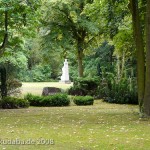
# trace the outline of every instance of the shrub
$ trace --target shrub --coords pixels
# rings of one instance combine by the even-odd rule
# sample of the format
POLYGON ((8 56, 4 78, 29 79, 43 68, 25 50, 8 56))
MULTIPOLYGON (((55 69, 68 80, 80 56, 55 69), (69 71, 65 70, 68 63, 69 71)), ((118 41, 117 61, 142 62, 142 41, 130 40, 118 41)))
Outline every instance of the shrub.
POLYGON ((7 109, 24 108, 28 108, 29 107, 29 103, 28 100, 14 97, 5 97, 1 100, 1 104, 0 104, 2 108, 7 109))
POLYGON ((42 101, 42 97, 41 96, 33 95, 29 93, 26 95, 25 95, 24 99, 27 99, 29 102, 31 106, 41 106, 42 101))
POLYGON ((79 95, 83 96, 88 95, 95 96, 97 93, 97 89, 99 84, 99 80, 96 78, 78 78, 74 80, 73 88, 72 86, 68 91, 69 94, 72 95, 79 95))
POLYGON ((75 96, 73 101, 75 101, 73 102, 77 105, 93 105, 94 102, 94 98, 91 96, 75 96))
MULTIPOLYGON (((129 79, 126 78, 122 79, 118 81, 116 80, 118 79, 115 79, 108 83, 104 86, 102 86, 103 90, 104 91, 105 91, 104 101, 111 103, 128 104, 136 104, 138 103, 137 88, 136 79, 129 79)), ((101 91, 102 93, 102 90, 101 91)))
POLYGON ((57 94, 46 96, 36 96, 31 94, 27 94, 25 97, 25 99, 27 99, 30 103, 31 106, 50 106, 48 107, 53 106, 68 106, 70 103, 70 101, 67 95, 68 94, 57 94))
POLYGON ((17 96, 21 94, 21 92, 20 88, 22 85, 22 83, 18 80, 14 78, 9 78, 7 81, 7 86, 8 94, 7 92, 8 96, 17 96))
POLYGON ((51 96, 52 105, 55 106, 68 106, 70 103, 70 101, 67 94, 55 94, 51 96))

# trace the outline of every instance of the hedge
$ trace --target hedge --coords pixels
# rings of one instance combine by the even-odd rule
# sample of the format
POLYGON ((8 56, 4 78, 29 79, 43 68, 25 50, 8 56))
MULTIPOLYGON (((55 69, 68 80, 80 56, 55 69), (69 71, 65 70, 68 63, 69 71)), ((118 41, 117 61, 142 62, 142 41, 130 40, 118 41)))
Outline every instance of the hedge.
POLYGON ((61 94, 63 93, 59 94, 61 93, 52 95, 46 96, 38 96, 30 94, 28 94, 25 96, 25 100, 26 98, 30 103, 31 106, 46 106, 50 107, 51 106, 68 106, 70 103, 70 101, 67 94, 61 94))
POLYGON ((4 97, 0 102, 0 104, 1 108, 6 109, 11 109, 24 108, 28 108, 30 104, 29 104, 28 100, 14 97, 4 97))
POLYGON ((93 105, 94 101, 94 98, 91 96, 75 96, 73 101, 75 101, 73 102, 77 105, 81 105, 79 106, 84 105, 93 105))

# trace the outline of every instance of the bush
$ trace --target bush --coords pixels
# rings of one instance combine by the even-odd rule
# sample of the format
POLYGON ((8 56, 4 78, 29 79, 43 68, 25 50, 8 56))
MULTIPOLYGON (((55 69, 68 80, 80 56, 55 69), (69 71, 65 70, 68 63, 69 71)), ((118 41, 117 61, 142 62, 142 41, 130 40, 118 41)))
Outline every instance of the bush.
POLYGON ((28 108, 29 106, 29 104, 28 100, 14 97, 5 97, 1 100, 1 104, 0 104, 2 108, 6 109, 10 109, 23 108, 28 108))
POLYGON ((74 80, 73 88, 72 86, 68 91, 69 94, 72 95, 78 95, 83 96, 88 95, 95 96, 97 93, 97 89, 99 84, 99 80, 96 78, 78 78, 74 80))
MULTIPOLYGON (((103 100, 110 103, 127 104, 138 104, 138 99, 137 88, 136 79, 129 79, 126 78, 122 79, 118 81, 115 79, 111 82, 106 84, 106 86, 102 86, 103 88, 103 92, 105 89, 105 96, 103 98, 105 99, 103 100)), ((102 93, 102 90, 101 91, 102 93)))
POLYGON ((7 81, 7 86, 8 94, 7 92, 8 96, 17 96, 21 94, 21 92, 20 88, 22 85, 22 83, 18 80, 14 78, 9 78, 7 81))
POLYGON ((47 107, 54 106, 68 106, 70 103, 70 101, 67 95, 68 94, 57 94, 46 96, 36 96, 31 94, 27 94, 25 97, 25 99, 27 99, 30 103, 31 106, 49 106, 47 107))
POLYGON ((79 106, 84 105, 93 105, 94 101, 94 98, 91 96, 75 96, 73 101, 75 101, 73 102, 77 105, 81 105, 79 106))
POLYGON ((55 94, 51 96, 52 106, 68 106, 70 103, 70 101, 67 94, 55 94))
POLYGON ((42 101, 42 97, 41 96, 33 95, 29 93, 26 95, 25 95, 24 99, 27 99, 29 102, 31 106, 41 106, 42 101))

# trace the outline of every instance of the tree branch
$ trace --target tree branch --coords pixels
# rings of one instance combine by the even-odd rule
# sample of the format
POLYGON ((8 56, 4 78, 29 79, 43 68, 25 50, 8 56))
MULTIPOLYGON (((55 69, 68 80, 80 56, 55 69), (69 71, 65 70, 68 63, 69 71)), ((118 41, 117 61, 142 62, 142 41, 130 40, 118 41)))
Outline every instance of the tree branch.
POLYGON ((4 24, 5 30, 5 32, 3 42, 1 46, 0 47, 0 55, 2 55, 5 49, 8 42, 8 12, 9 11, 5 10, 5 21, 4 22, 5 26, 4 24))

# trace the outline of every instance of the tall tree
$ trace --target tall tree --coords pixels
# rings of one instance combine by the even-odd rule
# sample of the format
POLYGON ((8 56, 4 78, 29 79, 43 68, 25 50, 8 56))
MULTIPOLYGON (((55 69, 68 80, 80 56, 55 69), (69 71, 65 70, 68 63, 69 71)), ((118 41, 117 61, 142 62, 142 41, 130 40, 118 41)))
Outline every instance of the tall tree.
POLYGON ((148 0, 147 1, 147 9, 146 14, 147 12, 146 17, 146 73, 145 88, 144 103, 144 113, 145 115, 150 117, 150 1, 148 0))
POLYGON ((144 45, 143 40, 142 27, 140 17, 138 4, 138 0, 130 0, 129 7, 131 11, 132 17, 132 21, 134 33, 134 38, 136 47, 137 67, 137 75, 138 91, 138 97, 140 112, 143 113, 143 102, 144 98, 145 82, 145 62, 144 45))
MULTIPOLYGON (((31 36, 34 32, 31 32, 32 31, 34 30, 30 28, 33 27, 34 26, 35 28, 36 22, 36 8, 37 8, 39 4, 33 2, 36 0, 25 1, 27 0, 1 0, 0 3, 0 21, 1 19, 0 26, 0 54, 1 82, 1 94, 2 96, 6 96, 7 94, 6 82, 7 78, 6 75, 7 75, 6 71, 7 71, 4 64, 5 56, 11 55, 16 52, 16 48, 18 50, 18 44, 22 42, 21 38, 29 35, 31 36), (30 29, 30 31, 29 33, 28 30, 30 29)), ((39 2, 41 0, 37 1, 39 2)), ((20 50, 21 48, 21 47, 19 48, 20 50)))
POLYGON ((1 96, 3 97, 7 96, 7 91, 6 78, 6 68, 4 66, 0 66, 0 70, 1 84, 1 96))
POLYGON ((67 1, 63 0, 56 0, 55 2, 53 1, 49 2, 48 7, 48 8, 44 23, 46 28, 47 28, 45 36, 45 42, 47 38, 49 43, 50 41, 49 47, 51 50, 54 49, 62 49, 66 50, 71 49, 75 50, 77 56, 78 62, 78 72, 80 77, 84 76, 83 75, 83 62, 84 51, 86 48, 88 42, 92 39, 94 34, 98 32, 98 30, 95 24, 96 23, 91 22, 90 18, 89 17, 85 15, 84 10, 86 4, 91 3, 92 3, 92 0, 71 0, 67 1))

